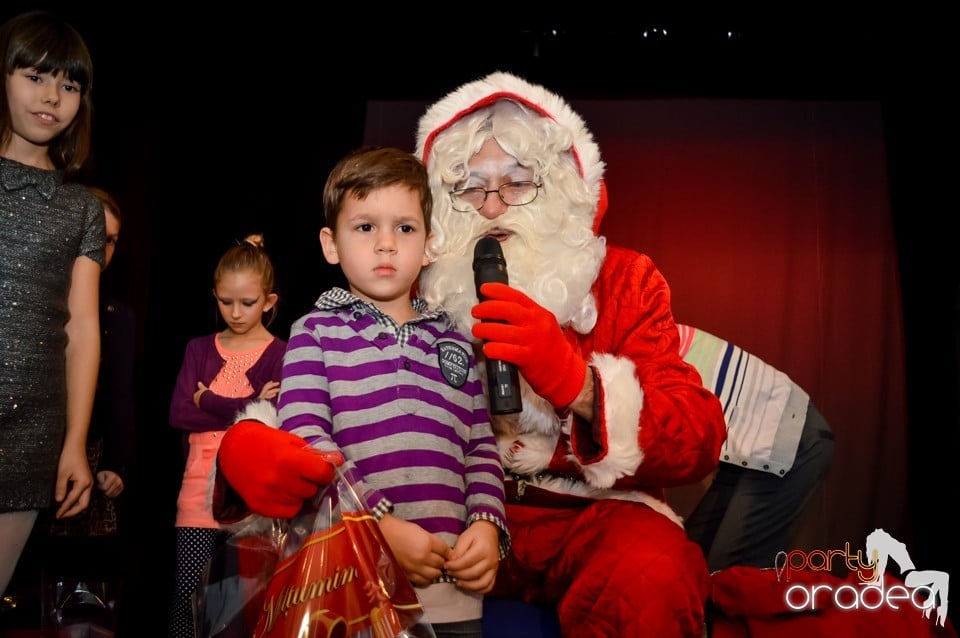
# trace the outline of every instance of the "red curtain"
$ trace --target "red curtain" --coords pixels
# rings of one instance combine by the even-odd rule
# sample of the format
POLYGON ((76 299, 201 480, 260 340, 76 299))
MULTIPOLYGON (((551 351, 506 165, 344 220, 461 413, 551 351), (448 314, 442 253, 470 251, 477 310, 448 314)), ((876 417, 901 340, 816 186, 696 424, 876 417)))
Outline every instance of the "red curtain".
MULTIPOLYGON (((594 133, 604 159, 610 207, 599 231, 611 241, 650 254, 671 285, 675 318, 729 340, 787 373, 807 391, 835 432, 837 444, 833 466, 809 513, 796 549, 842 549, 845 542, 860 548, 867 534, 879 526, 909 546, 912 538, 907 508, 907 422, 902 311, 880 103, 841 101, 651 99, 637 100, 571 101, 594 133)), ((377 101, 368 103, 365 144, 392 144, 412 151, 417 120, 427 104, 415 102, 377 101)))

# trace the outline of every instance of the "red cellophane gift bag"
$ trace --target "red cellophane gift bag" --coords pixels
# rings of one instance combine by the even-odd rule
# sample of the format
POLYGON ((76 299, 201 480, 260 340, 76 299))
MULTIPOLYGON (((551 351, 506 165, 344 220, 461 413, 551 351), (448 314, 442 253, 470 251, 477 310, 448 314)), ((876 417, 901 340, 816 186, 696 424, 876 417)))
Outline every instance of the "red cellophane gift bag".
POLYGON ((256 519, 233 534, 224 548, 210 561, 200 587, 194 597, 196 617, 202 638, 382 638, 403 637, 434 638, 431 626, 420 621, 423 611, 415 590, 394 557, 375 520, 358 494, 355 466, 348 471, 338 467, 335 481, 325 488, 290 521, 256 519))

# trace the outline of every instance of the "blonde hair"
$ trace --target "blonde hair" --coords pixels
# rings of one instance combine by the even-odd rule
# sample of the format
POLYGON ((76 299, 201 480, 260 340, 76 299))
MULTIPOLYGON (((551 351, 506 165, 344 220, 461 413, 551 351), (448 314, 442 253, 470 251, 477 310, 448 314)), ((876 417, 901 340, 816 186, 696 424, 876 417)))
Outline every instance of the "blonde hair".
MULTIPOLYGON (((260 276, 262 289, 266 295, 275 294, 275 271, 272 261, 264 249, 264 236, 259 233, 252 233, 226 251, 220 259, 215 269, 213 279, 215 288, 227 273, 244 272, 251 272, 260 276)), ((277 305, 275 303, 265 314, 264 326, 268 328, 276 316, 277 305)))

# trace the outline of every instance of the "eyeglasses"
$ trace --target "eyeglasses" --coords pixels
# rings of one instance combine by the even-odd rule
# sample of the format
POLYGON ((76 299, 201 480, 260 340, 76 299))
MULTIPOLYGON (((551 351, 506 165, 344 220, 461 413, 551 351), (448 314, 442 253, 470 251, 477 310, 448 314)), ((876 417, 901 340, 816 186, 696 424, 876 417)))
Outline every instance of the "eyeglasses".
POLYGON ((532 181, 518 181, 503 184, 496 189, 488 190, 478 187, 453 190, 449 192, 453 209, 459 212, 470 212, 479 211, 484 205, 490 193, 497 193, 501 201, 508 206, 519 206, 531 203, 536 199, 542 184, 538 184, 532 181))

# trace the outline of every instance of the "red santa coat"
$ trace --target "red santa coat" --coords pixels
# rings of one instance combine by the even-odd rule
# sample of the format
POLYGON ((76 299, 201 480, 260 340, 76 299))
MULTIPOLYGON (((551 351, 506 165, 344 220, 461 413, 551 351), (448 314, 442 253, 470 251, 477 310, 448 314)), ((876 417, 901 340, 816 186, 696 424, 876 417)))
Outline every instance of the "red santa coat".
MULTIPOLYGON (((709 590, 709 576, 700 548, 687 540, 680 520, 664 501, 663 487, 697 481, 714 469, 726 431, 718 399, 701 384, 698 372, 679 358, 679 337, 671 315, 669 287, 649 257, 630 250, 610 246, 594 288, 599 316, 594 330, 582 336, 568 330, 567 336, 597 373, 597 423, 566 419, 563 433, 557 436, 546 470, 527 476, 508 476, 508 516, 514 552, 500 568, 495 595, 520 596, 531 602, 556 602, 565 635, 670 636, 696 635, 702 631, 703 605, 709 590)), ((518 440, 544 454, 549 447, 530 442, 531 438, 550 438, 526 433, 518 440)))
MULTIPOLYGON (((597 326, 584 336, 568 329, 566 335, 597 373, 596 425, 577 419, 564 421, 562 434, 557 435, 544 472, 518 478, 529 485, 588 498, 614 498, 643 502, 679 524, 679 519, 665 503, 663 488, 697 482, 715 469, 726 432, 720 404, 715 395, 703 386, 698 372, 679 357, 679 337, 670 309, 670 292, 666 281, 648 256, 620 247, 610 246, 593 289, 598 311, 597 326)), ((537 449, 527 454, 526 463, 543 466, 530 457, 545 454, 548 447, 532 440, 550 435, 520 435, 521 445, 537 449)), ((508 470, 512 459, 504 458, 508 470)))

